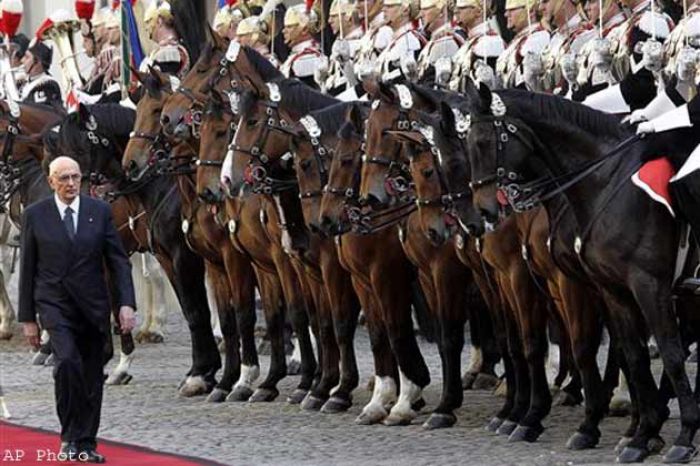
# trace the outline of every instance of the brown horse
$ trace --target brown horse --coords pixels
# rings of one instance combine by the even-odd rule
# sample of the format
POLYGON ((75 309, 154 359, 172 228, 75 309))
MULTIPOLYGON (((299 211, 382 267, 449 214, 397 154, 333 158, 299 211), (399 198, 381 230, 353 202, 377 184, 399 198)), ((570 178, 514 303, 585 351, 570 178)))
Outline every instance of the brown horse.
MULTIPOLYGON (((301 378, 296 390, 288 399, 292 403, 300 403, 311 387, 316 368, 308 327, 307 304, 301 283, 289 257, 281 246, 280 222, 275 207, 261 195, 253 194, 240 197, 229 197, 219 183, 222 162, 237 121, 229 107, 223 103, 218 92, 213 91, 202 120, 200 147, 207 150, 200 150, 197 173, 197 192, 199 197, 213 209, 225 208, 223 215, 233 246, 249 256, 257 276, 273 346, 273 358, 268 378, 261 386, 261 393, 274 391, 276 382, 286 374, 282 333, 285 306, 299 342, 302 357, 301 378)), ((252 393, 251 385, 254 380, 247 380, 248 394, 244 393, 242 384, 232 399, 246 400, 252 393)))

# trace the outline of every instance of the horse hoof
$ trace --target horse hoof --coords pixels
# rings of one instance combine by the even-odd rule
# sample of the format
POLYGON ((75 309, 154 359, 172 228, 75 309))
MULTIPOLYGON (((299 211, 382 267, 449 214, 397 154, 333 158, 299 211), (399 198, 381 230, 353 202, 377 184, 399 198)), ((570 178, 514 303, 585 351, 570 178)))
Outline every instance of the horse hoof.
POLYGON ((206 400, 207 402, 216 403, 224 402, 229 394, 229 391, 224 390, 219 388, 215 388, 207 397, 206 400))
POLYGON ((241 402, 247 401, 253 394, 253 390, 249 387, 245 386, 234 386, 233 391, 226 397, 226 401, 241 402))
POLYGON ((412 403, 411 405, 411 409, 416 412, 421 410, 422 408, 426 406, 426 403, 423 398, 419 398, 419 399, 412 403))
POLYGON ((386 410, 378 409, 371 410, 364 411, 354 420, 355 424, 360 425, 373 425, 378 423, 382 421, 387 415, 386 410))
POLYGON ((658 454, 665 446, 665 442, 660 436, 656 436, 649 439, 647 443, 647 448, 650 454, 658 454))
POLYGON ((259 402, 270 402, 276 399, 279 394, 278 390, 274 388, 270 389, 266 388, 259 388, 249 397, 248 401, 252 403, 259 402))
POLYGON ((494 375, 490 374, 483 373, 479 373, 477 376, 472 388, 475 390, 492 390, 496 388, 500 382, 500 379, 494 375))
POLYGON ((598 444, 599 438, 589 434, 576 431, 569 439, 566 444, 566 447, 571 450, 582 450, 594 448, 598 444))
POLYGON ((389 415, 382 420, 382 424, 386 426, 404 426, 409 425, 415 416, 415 414, 411 415, 399 415, 390 413, 389 415))
POLYGON ((43 353, 39 351, 39 352, 35 353, 32 359, 31 365, 32 364, 37 366, 44 365, 46 361, 50 355, 48 354, 43 353))
POLYGON ((518 426, 516 422, 506 419, 501 424, 498 428, 496 432, 500 435, 505 435, 509 436, 518 426))
POLYGON ((612 417, 626 417, 630 415, 632 410, 632 405, 630 399, 626 398, 613 398, 609 405, 609 410, 608 414, 612 417))
POLYGON ((118 373, 110 375, 105 381, 105 385, 126 385, 134 378, 130 374, 123 372, 118 373))
POLYGON ((456 416, 450 413, 434 413, 423 423, 422 427, 427 430, 446 428, 452 427, 456 423, 457 419, 456 416))
POLYGON ((319 411, 323 405, 326 401, 326 399, 315 396, 310 393, 304 398, 301 404, 301 409, 308 411, 319 411))
POLYGON ((352 401, 338 397, 330 397, 326 403, 321 407, 321 412, 327 414, 334 414, 347 411, 352 405, 352 401))
POLYGON ((179 391, 179 394, 184 397, 193 397, 205 394, 212 390, 208 389, 206 382, 200 377, 192 378, 188 377, 187 381, 182 385, 179 391))
POLYGON ((544 430, 544 428, 540 426, 526 426, 520 425, 509 435, 508 440, 510 442, 519 442, 523 441, 525 442, 532 443, 536 441, 544 430))
POLYGON ((617 457, 617 463, 634 463, 641 462, 648 456, 649 452, 644 448, 640 448, 627 446, 622 449, 621 453, 617 457))
POLYGON ((493 417, 485 427, 485 431, 496 433, 501 425, 503 424, 504 420, 498 417, 493 417))
POLYGON ((695 447, 689 446, 673 445, 663 457, 663 463, 687 463, 694 459, 697 455, 698 451, 695 447))
POLYGON ((287 366, 287 375, 290 376, 295 376, 300 374, 301 372, 301 362, 296 360, 290 360, 287 366))
POLYGON ((500 381, 500 382, 496 387, 493 392, 494 396, 501 397, 506 397, 507 395, 507 382, 505 378, 500 381))
POLYGON ((308 393, 308 390, 298 388, 294 390, 292 394, 287 397, 287 401, 289 404, 296 405, 300 404, 304 400, 308 393))
POLYGON ((554 406, 577 406, 583 401, 577 398, 577 397, 566 391, 562 390, 557 395, 553 403, 554 406))
POLYGON ((462 386, 463 390, 469 390, 473 388, 474 383, 476 380, 478 374, 469 372, 468 372, 463 375, 462 380, 462 386))
POLYGON ((620 454, 621 451, 631 442, 632 438, 630 437, 622 437, 618 442, 614 449, 615 454, 620 454))

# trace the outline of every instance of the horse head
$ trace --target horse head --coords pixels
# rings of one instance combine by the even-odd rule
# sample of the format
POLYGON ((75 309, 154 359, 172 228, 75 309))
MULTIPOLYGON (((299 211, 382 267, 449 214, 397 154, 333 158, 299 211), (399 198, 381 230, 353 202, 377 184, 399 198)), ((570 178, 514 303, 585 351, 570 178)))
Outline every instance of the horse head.
POLYGON ((211 89, 202 120, 200 139, 200 148, 196 174, 196 189, 199 198, 209 204, 218 204, 224 200, 225 193, 220 179, 222 172, 222 165, 230 142, 236 130, 238 120, 231 105, 220 91, 211 89))
POLYGON ((199 120, 204 103, 198 92, 208 81, 212 76, 219 72, 219 67, 223 60, 229 44, 228 40, 212 31, 210 40, 205 45, 200 57, 178 86, 176 92, 165 104, 159 118, 164 133, 168 138, 187 139, 197 135, 199 120))
POLYGON ((362 167, 362 157, 364 153, 364 141, 363 136, 364 124, 369 108, 359 103, 355 103, 346 112, 344 121, 337 134, 338 140, 331 163, 328 178, 328 183, 324 189, 319 216, 320 227, 326 235, 338 235, 349 231, 352 225, 348 213, 350 209, 357 209, 357 205, 360 182, 360 174, 362 167))
POLYGON ((148 171, 157 169, 158 165, 167 159, 171 148, 162 134, 159 120, 164 104, 168 97, 172 95, 175 82, 171 80, 170 76, 152 67, 147 73, 137 72, 137 77, 145 90, 137 106, 136 115, 133 131, 122 160, 122 166, 128 178, 135 181, 141 179, 148 171))

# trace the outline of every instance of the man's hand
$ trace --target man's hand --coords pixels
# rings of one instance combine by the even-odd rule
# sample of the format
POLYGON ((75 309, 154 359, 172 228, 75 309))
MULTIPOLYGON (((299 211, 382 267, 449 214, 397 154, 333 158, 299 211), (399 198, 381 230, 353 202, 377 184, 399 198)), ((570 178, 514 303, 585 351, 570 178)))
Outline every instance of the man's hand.
POLYGON ((40 346, 40 341, 39 330, 38 325, 34 322, 24 322, 23 325, 23 332, 26 339, 28 343, 33 349, 38 350, 40 346))
POLYGON ((127 333, 131 332, 134 328, 136 324, 136 320, 135 313, 134 309, 130 306, 121 306, 119 316, 120 329, 122 333, 127 333))

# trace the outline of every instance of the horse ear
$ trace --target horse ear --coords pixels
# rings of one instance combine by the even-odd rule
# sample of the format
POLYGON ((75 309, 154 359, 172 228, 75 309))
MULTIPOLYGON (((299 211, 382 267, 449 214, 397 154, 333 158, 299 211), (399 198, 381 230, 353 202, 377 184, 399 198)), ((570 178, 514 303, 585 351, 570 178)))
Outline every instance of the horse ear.
POLYGON ((79 115, 80 121, 83 124, 87 123, 90 119, 91 115, 86 105, 82 103, 79 103, 78 106, 77 114, 79 115))
POLYGON ((492 99, 492 92, 484 82, 480 83, 478 91, 483 105, 486 108, 490 107, 492 99))
POLYGON ((466 79, 465 90, 464 95, 468 97, 471 102, 477 102, 480 100, 480 96, 479 91, 474 83, 471 79, 466 79))
POLYGON ((440 103, 440 112, 441 116, 440 123, 441 129, 445 135, 450 136, 456 136, 455 117, 452 108, 444 101, 440 103))
POLYGON ((395 95, 392 86, 383 82, 379 82, 379 97, 387 101, 392 102, 395 100, 395 95))
POLYGON ((130 64, 130 69, 131 71, 133 76, 135 76, 138 81, 143 85, 147 77, 146 73, 141 72, 132 66, 130 64))
POLYGON ((347 120, 354 127, 357 132, 361 133, 363 128, 364 123, 364 119, 362 113, 360 109, 357 105, 352 105, 348 111, 347 120))

